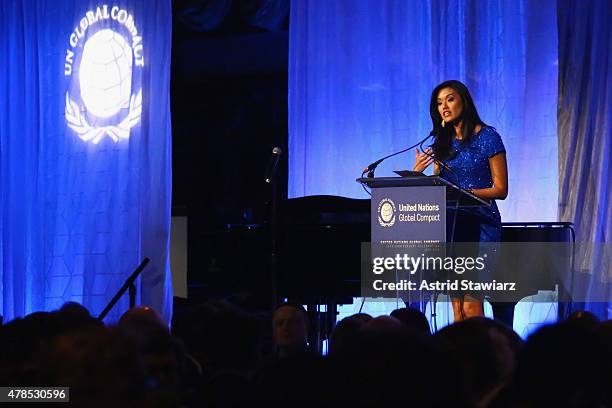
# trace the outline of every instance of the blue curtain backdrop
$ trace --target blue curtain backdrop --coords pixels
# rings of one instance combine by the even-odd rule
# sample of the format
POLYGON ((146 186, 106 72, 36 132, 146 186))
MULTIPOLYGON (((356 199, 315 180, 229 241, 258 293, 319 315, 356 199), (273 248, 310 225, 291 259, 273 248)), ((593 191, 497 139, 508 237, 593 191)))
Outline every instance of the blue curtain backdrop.
POLYGON ((610 163, 612 152, 612 7, 608 0, 591 0, 587 1, 559 0, 558 9, 559 43, 559 127, 559 215, 561 220, 575 223, 578 242, 598 243, 579 252, 576 262, 576 269, 585 282, 584 292, 579 292, 585 300, 596 301, 585 305, 603 318, 612 318, 612 310, 609 306, 612 295, 612 169, 610 163))
MULTIPOLYGON (((171 314, 172 296, 169 269, 169 238, 171 191, 171 139, 169 95, 171 36, 171 0, 86 1, 82 0, 4 0, 0 5, 0 252, 1 313, 6 320, 40 310, 51 310, 70 300, 82 303, 95 315, 99 314, 116 291, 144 257, 152 258, 138 282, 138 303, 155 307, 169 320, 171 314)), ((126 295, 108 318, 113 320, 128 307, 126 295)))
MULTIPOLYGON (((508 155, 510 192, 508 199, 499 203, 503 221, 556 221, 558 190, 557 141, 557 46, 556 1, 501 0, 497 1, 463 0, 337 0, 299 0, 291 3, 289 79, 289 197, 326 194, 367 198, 355 181, 365 166, 378 158, 406 147, 426 136, 431 129, 428 107, 430 93, 435 85, 447 79, 459 79, 469 86, 483 121, 497 128, 505 143, 508 155)), ((415 154, 411 152, 385 162, 377 171, 378 176, 393 175, 392 170, 412 168, 415 154)))

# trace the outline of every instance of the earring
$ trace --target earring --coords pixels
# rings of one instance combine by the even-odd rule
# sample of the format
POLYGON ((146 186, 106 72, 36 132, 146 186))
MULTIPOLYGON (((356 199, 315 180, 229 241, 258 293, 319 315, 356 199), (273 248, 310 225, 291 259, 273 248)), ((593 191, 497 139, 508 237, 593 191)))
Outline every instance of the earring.
POLYGON ((442 119, 441 126, 443 129, 445 127, 445 123, 444 119, 442 119))

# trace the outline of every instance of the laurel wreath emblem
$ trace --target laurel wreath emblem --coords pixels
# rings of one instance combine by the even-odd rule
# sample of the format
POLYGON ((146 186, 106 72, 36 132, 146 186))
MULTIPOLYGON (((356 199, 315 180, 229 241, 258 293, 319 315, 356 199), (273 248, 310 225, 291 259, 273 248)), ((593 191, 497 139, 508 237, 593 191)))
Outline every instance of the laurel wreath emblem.
POLYGON ((66 101, 65 114, 68 125, 77 135, 82 141, 90 141, 96 144, 106 135, 116 142, 120 140, 129 138, 131 128, 139 122, 142 111, 142 89, 136 94, 131 95, 128 115, 117 125, 104 126, 100 127, 90 125, 78 106, 69 96, 68 91, 66 94, 66 101))
POLYGON ((385 227, 390 227, 394 225, 396 220, 395 212, 396 208, 394 203, 390 198, 385 198, 381 200, 378 206, 378 219, 380 226, 385 227), (391 216, 388 221, 383 218, 382 209, 385 204, 389 204, 391 207, 391 216))

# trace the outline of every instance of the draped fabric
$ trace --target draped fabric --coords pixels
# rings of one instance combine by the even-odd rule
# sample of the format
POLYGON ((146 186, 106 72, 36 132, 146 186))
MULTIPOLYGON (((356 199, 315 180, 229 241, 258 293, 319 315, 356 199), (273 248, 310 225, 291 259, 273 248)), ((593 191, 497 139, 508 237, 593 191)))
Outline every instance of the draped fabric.
MULTIPOLYGON (((509 198, 499 203, 503 221, 556 221, 558 189, 557 140, 556 136, 557 58, 556 1, 501 0, 497 1, 463 0, 380 1, 366 0, 302 0, 292 2, 290 23, 289 94, 289 171, 288 189, 290 197, 324 194, 366 198, 366 194, 355 181, 366 165, 381 157, 409 146, 426 136, 432 128, 429 112, 429 95, 436 84, 448 79, 460 79, 470 89, 482 119, 497 129, 506 146, 509 166, 509 198)), ((391 176, 392 170, 413 169, 414 151, 386 161, 378 168, 376 176, 391 176)))
POLYGON ((612 7, 607 0, 576 1, 571 0, 559 0, 558 7, 559 46, 559 85, 558 120, 559 148, 559 216, 562 221, 569 221, 575 224, 578 242, 597 243, 587 246, 585 251, 580 251, 576 260, 577 273, 587 273, 589 278, 585 299, 598 301, 587 305, 604 318, 609 318, 608 302, 612 297, 612 252, 609 247, 612 240, 612 167, 610 163, 612 155, 612 7))
POLYGON ((290 4, 289 0, 265 0, 253 1, 245 5, 244 1, 226 0, 201 0, 195 2, 183 4, 175 3, 175 11, 182 22, 193 30, 202 31, 212 31, 218 28, 228 19, 234 20, 230 24, 239 25, 244 28, 248 26, 270 31, 279 31, 285 23, 289 13, 290 4))
POLYGON ((193 29, 207 31, 217 28, 225 19, 231 8, 232 0, 210 0, 208 1, 203 1, 186 6, 178 13, 177 17, 181 19, 184 23, 193 29))
MULTIPOLYGON (((169 269, 169 246, 171 187, 171 138, 169 96, 171 37, 171 2, 167 0, 128 0, 109 2, 86 0, 4 0, 0 6, 0 251, 1 313, 6 321, 35 311, 55 309, 68 300, 80 302, 97 316, 144 257, 152 259, 137 282, 137 303, 153 307, 170 319, 172 296, 169 269)), ((113 320, 128 308, 127 293, 108 317, 113 320)))

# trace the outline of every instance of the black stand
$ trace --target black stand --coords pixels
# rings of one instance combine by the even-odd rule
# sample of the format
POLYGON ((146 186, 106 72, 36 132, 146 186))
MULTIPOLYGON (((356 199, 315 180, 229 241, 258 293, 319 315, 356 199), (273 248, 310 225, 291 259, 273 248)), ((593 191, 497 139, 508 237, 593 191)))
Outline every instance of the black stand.
POLYGON ((269 224, 270 226, 270 276, 271 302, 272 312, 275 309, 278 301, 278 257, 277 253, 278 219, 277 202, 278 188, 277 177, 276 177, 278 165, 282 152, 279 147, 275 147, 272 151, 272 156, 266 170, 265 182, 271 186, 271 203, 269 224))
POLYGON ((271 305, 273 310, 275 309, 278 301, 278 263, 277 246, 278 224, 277 197, 277 184, 276 179, 274 176, 271 180, 271 200, 270 223, 270 272, 271 294, 271 305))
POLYGON ((145 257, 141 263, 138 267, 128 278, 123 285, 98 317, 98 320, 102 321, 114 306, 119 300, 126 290, 129 290, 129 305, 132 309, 135 305, 136 292, 135 281, 140 274, 146 266, 149 263, 150 259, 145 257))

